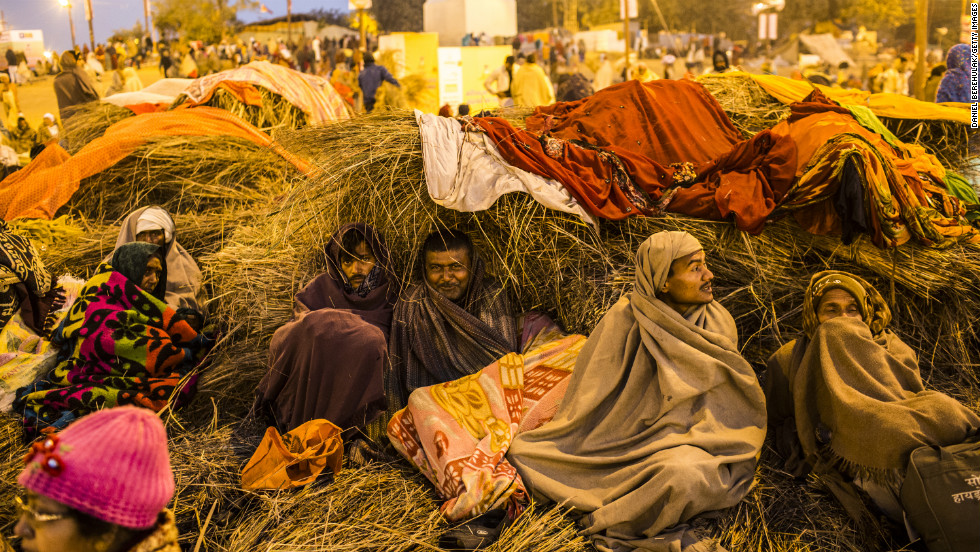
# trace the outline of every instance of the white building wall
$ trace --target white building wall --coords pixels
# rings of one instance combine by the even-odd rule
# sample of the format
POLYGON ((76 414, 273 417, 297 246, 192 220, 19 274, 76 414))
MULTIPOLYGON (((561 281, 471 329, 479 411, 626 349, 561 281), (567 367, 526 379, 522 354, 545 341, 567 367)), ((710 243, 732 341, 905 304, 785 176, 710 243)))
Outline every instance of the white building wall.
POLYGON ((516 0, 428 0, 423 6, 423 22, 425 32, 439 32, 439 46, 461 46, 462 40, 466 33, 477 35, 484 32, 490 37, 499 36, 509 37, 517 34, 516 0))

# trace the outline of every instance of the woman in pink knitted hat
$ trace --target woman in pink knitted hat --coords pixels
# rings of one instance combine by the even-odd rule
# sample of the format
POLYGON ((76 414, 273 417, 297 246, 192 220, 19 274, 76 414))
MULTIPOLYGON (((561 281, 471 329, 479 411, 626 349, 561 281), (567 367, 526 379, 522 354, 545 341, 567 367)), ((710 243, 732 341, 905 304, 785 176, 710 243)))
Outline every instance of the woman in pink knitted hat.
POLYGON ((166 431, 160 419, 152 411, 132 406, 124 406, 95 412, 78 420, 59 433, 53 433, 34 443, 25 459, 26 466, 17 481, 27 492, 16 499, 22 512, 14 532, 25 552, 180 552, 173 513, 165 508, 174 494, 174 479, 169 460, 166 431))

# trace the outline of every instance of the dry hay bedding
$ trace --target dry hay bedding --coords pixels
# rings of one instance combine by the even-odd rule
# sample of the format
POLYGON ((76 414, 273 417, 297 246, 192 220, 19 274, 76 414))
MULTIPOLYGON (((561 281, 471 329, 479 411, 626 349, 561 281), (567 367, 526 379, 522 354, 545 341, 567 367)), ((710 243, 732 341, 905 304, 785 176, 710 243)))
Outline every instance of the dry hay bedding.
MULTIPOLYGON (((88 220, 83 217, 66 215, 51 221, 36 219, 16 219, 9 222, 13 232, 30 237, 50 273, 57 274, 69 273, 80 278, 90 278, 100 262, 113 251, 120 229, 119 222, 106 223, 88 220)), ((219 251, 234 229, 240 225, 247 225, 256 214, 249 210, 230 210, 212 213, 177 213, 173 215, 177 230, 177 240, 196 260, 219 251)))
POLYGON ((160 204, 173 213, 196 213, 230 211, 246 206, 264 209, 270 197, 277 195, 290 186, 293 180, 305 178, 281 156, 270 149, 242 139, 219 136, 178 136, 153 137, 121 161, 101 172, 82 180, 78 190, 58 213, 75 213, 93 220, 118 220, 136 208, 148 204, 160 204))
POLYGON ((105 131, 115 123, 135 115, 133 111, 127 108, 100 101, 93 101, 75 107, 70 118, 64 121, 64 128, 68 143, 68 152, 73 155, 90 142, 104 135, 105 131))
MULTIPOLYGON (((343 472, 334 483, 284 493, 249 493, 238 489, 238 471, 250 448, 232 437, 232 429, 250 402, 251 392, 264 371, 264 355, 270 334, 290 317, 292 294, 323 268, 322 246, 341 221, 364 220, 381 228, 395 253, 398 270, 408 281, 418 244, 435 225, 460 226, 472 233, 495 273, 507 282, 523 307, 549 310, 571 331, 587 332, 630 283, 634 250, 647 235, 660 229, 686 229, 700 238, 714 260, 720 298, 736 315, 745 343, 744 352, 757 366, 778 344, 794 336, 800 327, 798 302, 808 273, 830 265, 871 277, 888 296, 890 287, 882 274, 894 275, 899 331, 923 352, 923 370, 976 408, 976 379, 969 375, 976 334, 957 326, 955 315, 976 306, 976 267, 969 258, 976 249, 958 248, 942 252, 915 247, 901 248, 899 262, 866 244, 842 248, 837 240, 804 236, 789 222, 774 223, 758 238, 741 234, 726 224, 671 217, 601 224, 598 234, 574 217, 547 210, 523 195, 506 196, 485 213, 459 213, 438 207, 428 198, 423 179, 418 134, 411 114, 376 115, 326 130, 309 130, 290 135, 287 146, 319 156, 324 178, 295 190, 280 209, 236 230, 220 250, 201 259, 218 295, 217 306, 233 328, 242 325, 203 376, 197 401, 170 419, 178 494, 175 503, 186 547, 193 545, 203 531, 202 550, 249 550, 264 542, 267 549, 430 549, 444 526, 437 518, 432 488, 404 464, 385 464, 343 472), (926 328, 917 320, 943 320, 926 328)), ((775 470, 771 452, 766 450, 759 472, 759 485, 740 506, 729 511, 718 523, 724 542, 731 550, 876 550, 892 544, 875 533, 856 529, 813 477, 804 485, 775 470)), ((580 550, 587 546, 571 538, 573 527, 550 508, 525 519, 538 527, 514 530, 497 550, 580 550), (550 537, 539 536, 541 526, 553 531, 550 537)), ((20 454, 9 439, 11 455, 2 473, 13 474, 20 454)), ((10 513, 0 511, 0 519, 10 526, 10 513)))
MULTIPOLYGON (((240 330, 231 349, 265 351, 272 332, 290 318, 293 294, 325 266, 321 251, 335 228, 343 222, 359 220, 373 224, 383 231, 404 281, 417 281, 415 253, 427 233, 437 226, 462 227, 472 235, 494 273, 506 282, 522 308, 550 311, 569 331, 587 332, 630 285, 636 248, 651 233, 665 229, 689 230, 706 245, 716 276, 717 296, 734 314, 741 330, 744 355, 760 369, 769 353, 800 333, 800 302, 810 273, 829 267, 849 270, 869 278, 893 301, 896 331, 921 353, 923 373, 932 386, 943 388, 976 409, 980 404, 980 387, 973 369, 980 363, 977 334, 967 321, 980 302, 978 249, 971 246, 954 246, 943 251, 911 245, 890 251, 878 250, 865 239, 845 247, 837 239, 805 235, 790 221, 773 222, 760 237, 737 232, 730 224, 706 222, 677 216, 600 223, 598 234, 576 217, 548 210, 522 194, 505 196, 484 213, 461 213, 439 207, 430 200, 425 187, 418 133, 412 115, 403 112, 368 116, 324 130, 308 129, 282 137, 288 148, 317 159, 323 176, 316 182, 293 190, 281 207, 252 226, 239 228, 224 249, 209 257, 216 289, 227 290, 216 308, 240 330)), ((760 484, 740 506, 727 513, 720 524, 724 542, 732 549, 876 550, 893 545, 879 528, 856 528, 815 478, 799 483, 773 467, 779 463, 767 449, 760 467, 760 484)), ((259 354, 248 365, 218 363, 209 377, 236 385, 211 396, 220 410, 243 412, 265 367, 259 354)))

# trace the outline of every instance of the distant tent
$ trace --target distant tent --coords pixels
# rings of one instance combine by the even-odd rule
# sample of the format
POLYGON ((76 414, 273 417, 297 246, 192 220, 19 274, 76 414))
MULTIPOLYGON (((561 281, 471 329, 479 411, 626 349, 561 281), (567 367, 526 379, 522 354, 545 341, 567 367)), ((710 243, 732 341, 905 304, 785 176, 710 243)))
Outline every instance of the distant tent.
POLYGON ((774 52, 774 57, 778 57, 789 64, 797 65, 800 54, 810 54, 818 56, 833 67, 837 67, 842 62, 846 62, 851 66, 855 65, 854 61, 845 53, 832 34, 800 34, 791 39, 784 45, 774 52))

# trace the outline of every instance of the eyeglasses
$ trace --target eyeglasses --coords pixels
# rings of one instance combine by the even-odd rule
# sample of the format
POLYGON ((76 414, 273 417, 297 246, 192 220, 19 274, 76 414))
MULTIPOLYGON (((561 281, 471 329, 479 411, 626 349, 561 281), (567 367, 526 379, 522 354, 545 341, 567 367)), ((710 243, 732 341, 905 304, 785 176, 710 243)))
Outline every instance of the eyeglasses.
POLYGON ((69 514, 67 512, 54 514, 43 513, 39 512, 31 506, 27 504, 23 498, 17 495, 14 500, 16 505, 21 513, 27 515, 32 521, 42 523, 56 521, 66 518, 69 514))

